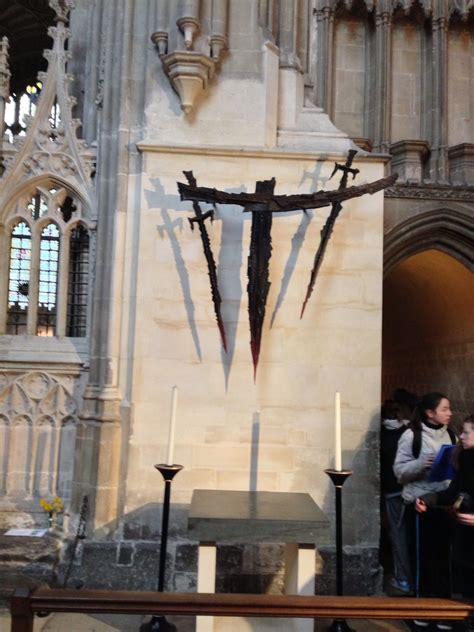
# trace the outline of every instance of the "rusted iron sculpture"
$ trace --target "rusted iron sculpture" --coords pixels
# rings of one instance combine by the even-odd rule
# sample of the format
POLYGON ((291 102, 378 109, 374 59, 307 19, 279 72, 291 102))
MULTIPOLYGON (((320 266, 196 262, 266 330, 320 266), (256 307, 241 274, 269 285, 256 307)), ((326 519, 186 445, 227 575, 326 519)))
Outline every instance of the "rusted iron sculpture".
MULTIPOLYGON (((302 318, 305 310, 306 305, 313 291, 317 275, 321 266, 328 243, 333 231, 336 220, 342 208, 341 201, 333 202, 331 212, 326 221, 321 231, 321 237, 319 246, 314 258, 313 266, 306 294, 301 311, 300 318, 302 318)), ((348 175, 351 173, 353 180, 360 170, 351 167, 353 159, 357 152, 356 150, 349 150, 346 162, 343 166, 337 162, 329 179, 331 179, 340 169, 343 173, 339 187, 340 191, 345 190, 347 186, 348 175)))
POLYGON ((343 173, 338 190, 314 192, 310 194, 274 195, 275 179, 257 182, 255 193, 227 193, 214 188, 198 187, 191 172, 184 172, 189 184, 177 182, 181 200, 191 200, 197 217, 189 221, 196 221, 199 225, 211 281, 211 288, 216 315, 224 345, 226 349, 224 327, 220 313, 220 297, 217 287, 217 278, 215 265, 204 221, 208 217, 212 217, 210 210, 203 215, 198 203, 203 202, 214 204, 233 204, 242 206, 245 212, 252 212, 252 222, 248 264, 248 305, 251 340, 250 341, 255 377, 258 364, 267 297, 270 288, 269 273, 269 263, 272 250, 271 239, 272 213, 277 212, 302 211, 332 205, 331 212, 321 232, 321 242, 315 257, 305 298, 301 312, 301 317, 312 292, 336 220, 341 210, 343 201, 366 194, 372 194, 390 186, 397 180, 397 173, 364 185, 347 187, 348 174, 355 176, 359 171, 351 167, 356 151, 351 149, 344 165, 336 163, 332 176, 341 169, 343 173))
POLYGON ((259 192, 251 193, 229 193, 206 187, 195 187, 178 182, 178 189, 182 200, 198 201, 202 202, 239 205, 244 207, 244 212, 258 211, 267 212, 285 212, 301 210, 306 210, 328 206, 336 202, 340 202, 369 193, 369 195, 390 186, 395 182, 397 176, 395 174, 364 185, 349 187, 343 190, 321 191, 309 194, 283 195, 277 195, 259 192))
MULTIPOLYGON (((214 211, 210 210, 203 213, 198 202, 194 200, 193 207, 196 216, 188 219, 191 229, 194 230, 194 224, 198 225, 203 246, 204 253, 207 263, 210 281, 212 298, 214 309, 222 343, 224 349, 227 353, 227 344, 224 324, 221 313, 221 296, 218 288, 217 271, 205 222, 209 217, 212 223, 214 216, 214 211)), ((192 171, 182 171, 190 186, 196 187, 197 183, 192 171)))

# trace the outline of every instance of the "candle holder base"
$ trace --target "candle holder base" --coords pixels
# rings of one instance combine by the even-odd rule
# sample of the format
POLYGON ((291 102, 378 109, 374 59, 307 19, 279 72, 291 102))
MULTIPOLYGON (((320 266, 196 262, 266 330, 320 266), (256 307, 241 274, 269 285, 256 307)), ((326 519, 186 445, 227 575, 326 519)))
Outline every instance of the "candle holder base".
POLYGON ((180 472, 184 467, 183 465, 175 464, 170 465, 168 464, 156 464, 154 467, 160 472, 162 476, 165 481, 172 481, 176 474, 180 472))
POLYGON ((176 626, 168 621, 164 616, 153 616, 151 620, 142 624, 139 629, 139 632, 176 632, 177 630, 176 626))
POLYGON ((328 632, 355 632, 355 630, 351 628, 350 627, 345 620, 341 619, 336 619, 336 621, 335 619, 329 628, 328 627, 328 632))
POLYGON ((352 475, 353 471, 351 470, 345 470, 325 469, 324 471, 330 478, 335 487, 342 487, 347 479, 352 475))

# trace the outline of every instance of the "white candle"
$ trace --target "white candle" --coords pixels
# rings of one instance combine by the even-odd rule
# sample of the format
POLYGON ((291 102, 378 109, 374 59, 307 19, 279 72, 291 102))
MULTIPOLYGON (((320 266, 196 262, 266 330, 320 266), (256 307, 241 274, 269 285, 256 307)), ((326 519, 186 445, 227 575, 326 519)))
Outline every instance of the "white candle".
POLYGON ((178 395, 178 387, 173 385, 172 389, 172 393, 171 408, 169 429, 168 446, 168 451, 166 465, 173 465, 174 453, 175 430, 176 420, 176 415, 178 395))
POLYGON ((341 412, 340 393, 336 390, 335 397, 335 470, 340 471, 342 470, 342 454, 341 431, 341 412))

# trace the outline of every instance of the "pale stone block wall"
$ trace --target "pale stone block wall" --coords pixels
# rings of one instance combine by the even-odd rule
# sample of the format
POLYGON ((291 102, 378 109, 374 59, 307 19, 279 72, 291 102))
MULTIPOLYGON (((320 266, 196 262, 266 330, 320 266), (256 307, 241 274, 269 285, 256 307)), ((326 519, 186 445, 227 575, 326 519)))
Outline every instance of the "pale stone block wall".
POLYGON ((471 32, 467 27, 461 28, 451 27, 448 32, 448 70, 447 74, 448 88, 448 114, 447 118, 449 147, 462 143, 471 142, 474 138, 474 119, 472 111, 472 96, 474 92, 474 45, 471 32))
POLYGON ((366 27, 362 20, 351 19, 346 21, 338 21, 335 26, 334 47, 335 70, 337 74, 337 82, 335 91, 334 120, 337 127, 344 130, 351 137, 364 137, 365 74, 366 70, 366 27))
POLYGON ((421 34, 418 26, 403 21, 397 21, 393 23, 392 38, 392 104, 391 139, 393 143, 403 139, 420 139, 421 127, 420 119, 421 109, 421 67, 422 63, 421 48, 421 34))
MULTIPOLYGON (((299 317, 313 258, 329 208, 274 217, 269 293, 259 368, 255 383, 250 353, 246 287, 247 263, 251 217, 238 207, 220 206, 208 228, 218 270, 229 349, 227 355, 222 351, 212 306, 207 269, 198 232, 191 231, 186 218, 193 215, 190 202, 180 202, 176 186, 183 169, 193 170, 199 184, 227 190, 253 191, 257 179, 277 178, 276 193, 308 192, 317 188, 337 188, 338 181, 326 182, 333 168, 333 159, 318 160, 312 155, 197 148, 189 150, 142 146, 144 165, 138 246, 127 265, 137 265, 135 346, 130 370, 132 415, 124 518, 128 532, 156 532, 159 525, 156 507, 162 500, 162 482, 153 465, 166 459, 171 386, 179 385, 175 461, 186 467, 173 482, 173 529, 185 536, 187 508, 194 488, 239 489, 309 492, 328 515, 333 513, 334 497, 323 468, 333 465, 334 391, 341 390, 343 407, 343 464, 356 470, 347 487, 346 543, 359 546, 378 546, 378 496, 376 435, 380 394, 382 251, 383 194, 358 198, 345 204, 330 242, 321 273, 303 319, 299 317)), ((383 165, 375 159, 361 159, 356 165, 362 170, 356 182, 372 181, 383 175, 383 165)))

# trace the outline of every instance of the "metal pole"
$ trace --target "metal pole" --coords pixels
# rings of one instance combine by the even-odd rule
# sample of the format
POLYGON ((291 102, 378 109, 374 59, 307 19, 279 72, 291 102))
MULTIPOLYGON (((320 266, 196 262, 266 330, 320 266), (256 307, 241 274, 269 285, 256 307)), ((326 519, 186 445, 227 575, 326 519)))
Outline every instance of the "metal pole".
MULTIPOLYGON (((353 472, 349 470, 343 470, 343 471, 327 469, 325 472, 330 478, 335 488, 336 536, 336 590, 337 596, 343 596, 343 559, 342 536, 342 486, 347 479, 353 472)), ((335 619, 328 629, 328 632, 355 632, 347 623, 345 619, 335 619)))
MULTIPOLYGON (((164 592, 168 533, 171 492, 171 484, 174 477, 183 467, 182 465, 175 465, 159 464, 154 467, 160 471, 165 482, 162 518, 162 523, 160 549, 157 592, 164 592)), ((140 627, 139 632, 176 632, 176 626, 167 621, 166 617, 153 615, 150 621, 143 623, 140 627)))

